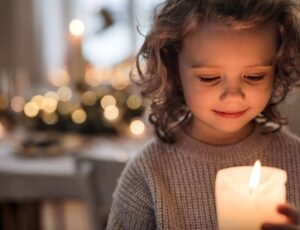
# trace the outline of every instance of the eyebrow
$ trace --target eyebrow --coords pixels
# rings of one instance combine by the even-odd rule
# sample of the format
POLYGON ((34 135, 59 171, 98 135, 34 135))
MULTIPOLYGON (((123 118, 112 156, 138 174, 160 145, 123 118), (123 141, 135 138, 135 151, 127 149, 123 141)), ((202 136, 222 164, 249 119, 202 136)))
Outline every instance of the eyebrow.
MULTIPOLYGON (((215 68, 220 69, 223 67, 217 66, 216 66, 204 63, 205 62, 194 62, 189 66, 192 68, 215 68)), ((273 66, 273 61, 272 59, 270 60, 264 61, 260 63, 255 64, 247 66, 246 68, 263 67, 269 67, 273 66)))

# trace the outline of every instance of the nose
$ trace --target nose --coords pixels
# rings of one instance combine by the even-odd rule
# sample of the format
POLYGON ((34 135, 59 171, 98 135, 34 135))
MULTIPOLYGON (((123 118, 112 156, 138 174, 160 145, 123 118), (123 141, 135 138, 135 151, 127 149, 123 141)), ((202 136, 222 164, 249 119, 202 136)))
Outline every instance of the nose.
POLYGON ((231 101, 240 100, 245 98, 245 94, 243 91, 243 89, 241 83, 239 82, 233 81, 235 82, 231 82, 227 81, 229 82, 225 82, 222 87, 222 92, 220 95, 220 100, 225 101, 231 101))

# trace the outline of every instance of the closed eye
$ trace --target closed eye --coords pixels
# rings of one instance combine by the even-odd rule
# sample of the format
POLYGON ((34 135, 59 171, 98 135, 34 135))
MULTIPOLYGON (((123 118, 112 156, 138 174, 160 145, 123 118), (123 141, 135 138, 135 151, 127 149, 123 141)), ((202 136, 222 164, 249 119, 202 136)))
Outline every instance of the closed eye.
POLYGON ((200 81, 206 83, 215 83, 222 77, 218 76, 197 76, 200 81))
POLYGON ((244 78, 248 81, 252 82, 256 82, 264 79, 265 75, 245 75, 244 78))

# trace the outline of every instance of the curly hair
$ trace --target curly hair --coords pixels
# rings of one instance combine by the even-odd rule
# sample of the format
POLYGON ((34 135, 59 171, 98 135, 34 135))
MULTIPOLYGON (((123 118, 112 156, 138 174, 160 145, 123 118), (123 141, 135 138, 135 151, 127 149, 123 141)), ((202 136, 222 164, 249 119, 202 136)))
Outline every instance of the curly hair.
POLYGON ((142 88, 142 95, 151 99, 151 110, 149 116, 150 122, 154 125, 156 133, 161 140, 171 143, 176 141, 173 128, 181 125, 191 117, 190 111, 186 104, 180 80, 178 65, 178 56, 183 47, 183 42, 186 36, 190 34, 201 23, 211 23, 222 26, 229 26, 234 29, 238 30, 254 28, 270 23, 276 23, 278 34, 278 48, 276 57, 275 74, 272 96, 264 111, 256 117, 256 121, 265 125, 271 122, 277 124, 279 128, 286 123, 286 119, 279 113, 277 106, 285 98, 287 94, 297 82, 300 77, 300 39, 299 24, 297 14, 300 12, 299 7, 293 0, 196 0, 168 0, 157 6, 153 23, 137 56, 136 62, 138 74, 138 79, 133 80, 142 88))

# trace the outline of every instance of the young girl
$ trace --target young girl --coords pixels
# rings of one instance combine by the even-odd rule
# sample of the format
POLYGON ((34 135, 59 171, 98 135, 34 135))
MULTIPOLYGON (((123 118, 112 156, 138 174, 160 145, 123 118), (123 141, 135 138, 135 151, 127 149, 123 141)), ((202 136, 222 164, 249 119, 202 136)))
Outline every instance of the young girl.
POLYGON ((277 211, 288 218, 286 224, 265 223, 261 229, 300 229, 299 221, 300 195, 300 139, 279 128, 285 123, 276 109, 277 104, 283 100, 288 92, 300 77, 300 38, 298 20, 298 6, 291 0, 167 0, 161 7, 138 55, 137 63, 144 94, 152 99, 150 119, 155 128, 158 138, 151 143, 129 163, 122 174, 115 192, 107 229, 184 229, 201 229, 208 230, 217 229, 217 222, 214 185, 218 170, 229 167, 245 165, 252 166, 258 158, 264 166, 278 167, 288 172, 287 190, 287 204, 279 205, 277 211))

